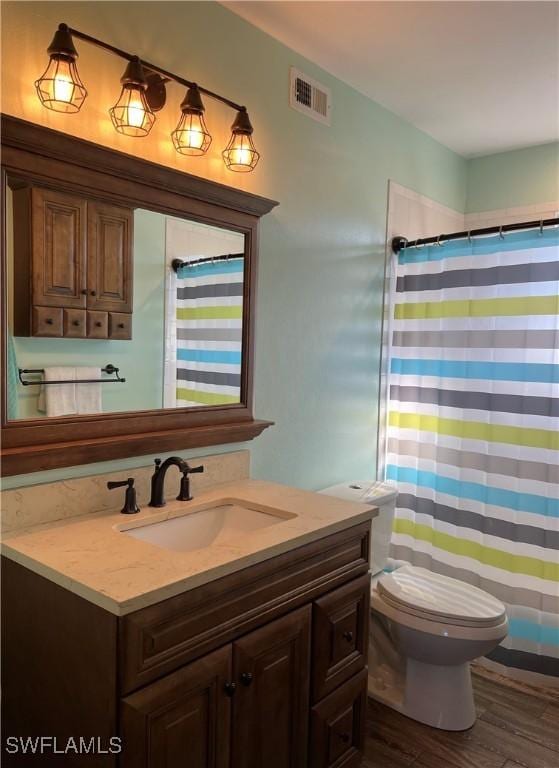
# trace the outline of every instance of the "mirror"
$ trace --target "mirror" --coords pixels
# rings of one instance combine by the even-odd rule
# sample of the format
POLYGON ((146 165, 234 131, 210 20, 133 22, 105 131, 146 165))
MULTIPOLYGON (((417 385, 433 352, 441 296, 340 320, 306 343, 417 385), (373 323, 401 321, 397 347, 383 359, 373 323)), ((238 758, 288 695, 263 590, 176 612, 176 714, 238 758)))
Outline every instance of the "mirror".
POLYGON ((7 416, 9 421, 165 409, 204 408, 241 403, 245 282, 245 233, 138 207, 130 207, 9 177, 6 187, 7 345, 7 416))

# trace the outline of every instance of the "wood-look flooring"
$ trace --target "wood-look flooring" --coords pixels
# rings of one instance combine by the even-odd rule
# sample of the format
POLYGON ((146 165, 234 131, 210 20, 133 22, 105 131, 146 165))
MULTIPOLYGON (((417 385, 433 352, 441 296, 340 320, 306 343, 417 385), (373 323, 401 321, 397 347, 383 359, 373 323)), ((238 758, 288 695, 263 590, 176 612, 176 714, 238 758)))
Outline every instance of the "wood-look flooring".
POLYGON ((477 719, 471 730, 463 732, 447 732, 434 729, 411 720, 380 704, 369 699, 365 757, 360 768, 559 768, 559 702, 509 687, 473 674, 477 719))

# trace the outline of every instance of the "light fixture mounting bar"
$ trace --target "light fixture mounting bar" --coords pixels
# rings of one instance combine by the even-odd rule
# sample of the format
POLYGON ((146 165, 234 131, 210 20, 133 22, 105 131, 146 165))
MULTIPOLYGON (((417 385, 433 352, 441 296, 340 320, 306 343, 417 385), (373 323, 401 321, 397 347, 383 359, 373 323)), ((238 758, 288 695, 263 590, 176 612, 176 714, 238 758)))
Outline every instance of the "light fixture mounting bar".
MULTIPOLYGON (((197 85, 199 91, 205 95, 224 104, 237 111, 243 112, 246 111, 246 107, 241 105, 195 83, 149 62, 143 59, 140 59, 142 65, 145 69, 158 74, 164 78, 171 80, 188 88, 197 85)), ((136 56, 106 42, 68 26, 67 28, 71 35, 75 37, 112 53, 128 61, 132 61, 136 56)), ((61 24, 59 27, 66 26, 61 24)))

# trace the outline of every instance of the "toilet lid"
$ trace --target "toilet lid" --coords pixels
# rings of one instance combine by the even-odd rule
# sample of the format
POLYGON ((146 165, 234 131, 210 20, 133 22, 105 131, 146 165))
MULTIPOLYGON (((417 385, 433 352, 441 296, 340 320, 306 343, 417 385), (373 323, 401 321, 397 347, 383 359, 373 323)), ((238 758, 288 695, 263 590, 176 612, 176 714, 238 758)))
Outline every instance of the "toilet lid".
POLYGON ((455 579, 437 574, 418 567, 407 565, 382 576, 377 583, 377 591, 392 603, 400 606, 406 610, 446 622, 479 626, 492 626, 505 619, 506 611, 505 606, 497 599, 480 589, 455 579))

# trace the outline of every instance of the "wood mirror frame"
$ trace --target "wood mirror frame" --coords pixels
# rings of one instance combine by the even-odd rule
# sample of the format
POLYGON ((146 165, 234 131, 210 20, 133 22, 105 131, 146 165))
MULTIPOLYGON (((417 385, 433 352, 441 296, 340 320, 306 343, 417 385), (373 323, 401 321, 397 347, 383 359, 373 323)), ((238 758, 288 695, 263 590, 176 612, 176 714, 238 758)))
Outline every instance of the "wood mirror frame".
POLYGON ((12 475, 165 451, 251 440, 273 423, 254 419, 252 411, 253 394, 254 334, 256 279, 259 218, 278 204, 274 201, 134 157, 6 115, 1 116, 2 178, 2 269, 1 370, 2 476, 12 475), (150 410, 86 416, 7 421, 6 367, 7 309, 5 191, 8 176, 117 203, 136 206, 238 231, 245 235, 245 278, 243 302, 243 361, 241 377, 241 403, 221 406, 150 410))

